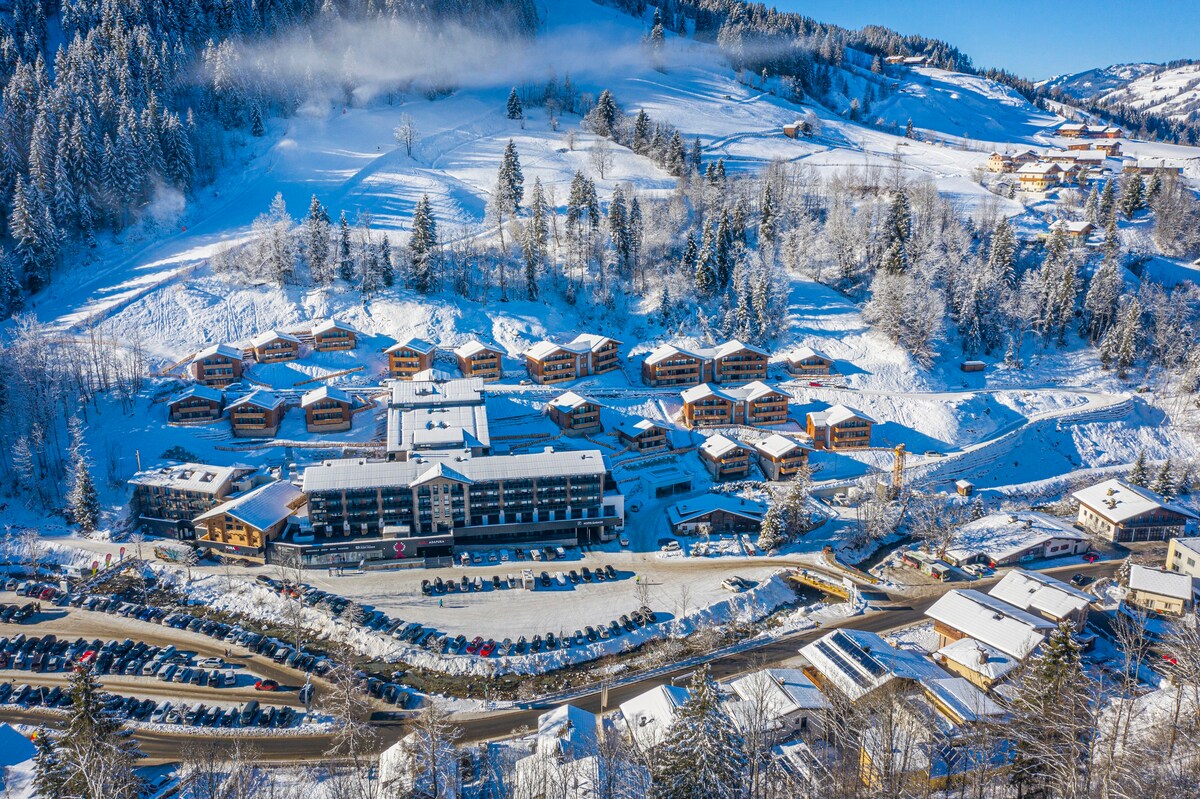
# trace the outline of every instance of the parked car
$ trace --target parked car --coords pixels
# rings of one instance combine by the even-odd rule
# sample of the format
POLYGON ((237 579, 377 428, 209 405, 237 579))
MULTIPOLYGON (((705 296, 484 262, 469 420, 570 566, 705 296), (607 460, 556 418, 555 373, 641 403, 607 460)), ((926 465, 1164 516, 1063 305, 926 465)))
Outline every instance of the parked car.
POLYGON ((277 691, 280 687, 278 682, 272 679, 263 678, 256 681, 254 685, 255 690, 260 691, 265 691, 270 692, 277 691))

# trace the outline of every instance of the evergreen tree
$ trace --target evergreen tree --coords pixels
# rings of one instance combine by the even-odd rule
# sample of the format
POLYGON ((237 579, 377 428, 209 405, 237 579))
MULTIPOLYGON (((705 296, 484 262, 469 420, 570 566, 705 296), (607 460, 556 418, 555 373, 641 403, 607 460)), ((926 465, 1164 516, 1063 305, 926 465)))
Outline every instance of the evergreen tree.
POLYGON ((1128 478, 1128 482, 1133 485, 1143 487, 1147 487, 1148 481, 1148 470, 1145 451, 1140 450, 1128 478))
POLYGON ((526 293, 529 300, 537 299, 538 294, 538 282, 545 259, 548 240, 547 207, 544 193, 540 178, 535 178, 529 205, 529 216, 523 232, 522 248, 525 261, 526 293))
POLYGON ((909 267, 908 241, 912 233, 912 221, 909 200, 906 191, 900 190, 895 193, 892 199, 884 226, 884 235, 882 267, 890 273, 899 274, 907 272, 909 267))
POLYGON ((134 770, 138 759, 142 757, 134 741, 113 716, 105 712, 101 686, 88 666, 78 667, 70 673, 68 692, 72 702, 66 726, 58 741, 66 774, 65 787, 61 796, 83 799, 138 799, 142 785, 134 770))
POLYGON ((303 247, 312 280, 317 285, 326 285, 332 282, 334 276, 330 261, 330 247, 331 225, 327 211, 314 194, 311 198, 309 212, 304 224, 303 247))
POLYGON ((14 258, 0 247, 0 321, 9 318, 17 313, 23 305, 23 296, 14 258))
POLYGON ((676 177, 684 175, 686 171, 686 156, 683 143, 679 132, 676 130, 670 140, 667 151, 665 167, 668 173, 676 177))
POLYGON ((97 491, 91 475, 91 465, 83 439, 83 427, 78 417, 74 417, 70 424, 72 469, 70 490, 68 494, 68 505, 72 520, 85 535, 92 533, 97 529, 100 509, 97 491))
POLYGON ((265 128, 259 107, 256 103, 251 109, 251 134, 255 137, 261 137, 265 135, 265 128))
POLYGON ((694 259, 694 284, 696 292, 702 298, 711 297, 716 291, 719 285, 716 264, 716 245, 717 236, 710 220, 706 220, 704 225, 701 244, 699 250, 694 259))
POLYGON ((776 504, 771 504, 762 520, 759 537, 757 543, 758 548, 768 553, 779 548, 786 540, 784 528, 781 518, 781 512, 776 504))
POLYGON ((760 211, 759 237, 760 241, 770 244, 774 242, 776 229, 776 210, 770 182, 765 185, 760 211))
POLYGON ((652 135, 650 119, 644 109, 638 111, 634 122, 631 149, 635 152, 641 155, 646 155, 649 149, 652 135))
POLYGON ((988 267, 991 272, 1011 285, 1015 282, 1015 260, 1017 248, 1017 241, 1012 227, 1007 217, 1002 217, 996 226, 993 232, 988 253, 988 267))
POLYGON ((1143 207, 1144 201, 1144 184, 1141 175, 1135 173, 1123 182, 1122 191, 1119 203, 1119 209, 1126 218, 1131 220, 1137 211, 1143 207))
POLYGON ((523 105, 515 87, 513 87, 507 101, 507 118, 511 120, 520 120, 524 118, 523 105))
POLYGON ((412 228, 409 243, 413 288, 422 293, 427 293, 434 288, 434 274, 433 263, 438 245, 436 221, 433 216, 429 195, 422 195, 414 210, 412 228))
POLYGON ((34 775, 32 786, 33 794, 40 799, 58 799, 64 796, 67 778, 63 761, 57 738, 50 730, 43 726, 38 729, 34 742, 36 749, 33 763, 34 775))
POLYGON ((703 165, 702 146, 698 136, 693 139, 688 159, 690 171, 694 174, 699 174, 703 165))
POLYGON ((1173 496, 1186 496, 1190 494, 1192 489, 1192 468, 1190 463, 1185 462, 1180 472, 1180 474, 1173 491, 1173 496))
POLYGON ((729 717, 720 706, 717 686, 707 665, 695 672, 689 685, 690 697, 680 708, 651 765, 656 797, 660 799, 735 799, 743 795, 747 764, 744 754, 744 743, 729 717))
POLYGON ((1111 217, 1116 206, 1115 187, 1115 181, 1109 178, 1105 183, 1101 193, 1098 208, 1100 217, 1107 220, 1111 217))
POLYGON ((660 12, 656 7, 649 39, 650 50, 654 57, 656 67, 661 69, 661 56, 664 48, 665 38, 664 28, 660 12))
POLYGON ((524 196, 524 179, 514 141, 510 139, 505 149, 501 164, 498 170, 496 184, 491 203, 499 229, 502 249, 504 238, 504 217, 518 215, 524 196))
POLYGON ((389 288, 393 286, 395 281, 395 276, 392 249, 389 238, 386 232, 382 234, 379 249, 379 269, 381 280, 384 286, 389 288))
POLYGON ((673 309, 669 286, 670 285, 664 284, 660 297, 660 301, 657 311, 658 320, 663 327, 669 326, 673 313, 673 309))
POLYGON ((1084 303, 1086 328, 1089 339, 1093 344, 1098 343, 1111 327, 1115 319, 1123 283, 1119 269, 1114 259, 1105 258, 1090 281, 1084 303))
POLYGON ((351 231, 344 211, 340 213, 337 245, 338 267, 339 273, 342 279, 348 282, 354 280, 354 262, 351 243, 351 231))
POLYGON ((909 139, 916 139, 915 131, 912 119, 910 117, 906 124, 905 133, 905 137, 909 139))
POLYGON ((732 276, 733 267, 731 253, 731 249, 733 242, 732 223, 728 211, 723 209, 714 237, 713 264, 715 271, 717 288, 723 290, 728 287, 732 276))
POLYGON ((1172 499, 1174 495, 1175 484, 1170 457, 1163 463, 1149 487, 1153 491, 1168 499, 1172 499))
POLYGON ((1102 339, 1100 345, 1101 364, 1106 368, 1116 368, 1119 377, 1124 378, 1136 360, 1142 335, 1142 310, 1140 302, 1137 297, 1125 297, 1115 322, 1102 339))
POLYGON ((594 132, 603 137, 611 137, 615 134, 619 113, 616 103, 610 91, 606 88, 599 96, 595 107, 590 115, 594 132))

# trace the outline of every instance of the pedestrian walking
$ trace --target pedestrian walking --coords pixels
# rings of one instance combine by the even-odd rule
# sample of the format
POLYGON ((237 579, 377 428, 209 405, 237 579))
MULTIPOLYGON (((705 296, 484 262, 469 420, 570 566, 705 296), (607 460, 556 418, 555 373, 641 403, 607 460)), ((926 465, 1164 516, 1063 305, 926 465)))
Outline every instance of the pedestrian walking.
POLYGON ((439 608, 444 607, 444 601, 443 599, 439 599, 439 608))

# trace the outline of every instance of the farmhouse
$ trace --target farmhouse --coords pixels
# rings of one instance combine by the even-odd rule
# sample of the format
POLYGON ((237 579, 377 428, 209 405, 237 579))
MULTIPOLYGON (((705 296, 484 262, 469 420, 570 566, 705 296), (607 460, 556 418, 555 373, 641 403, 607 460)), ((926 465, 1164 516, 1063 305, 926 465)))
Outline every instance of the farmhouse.
POLYGON ((257 390, 228 405, 232 431, 236 437, 275 437, 286 410, 283 397, 264 390, 257 390))
POLYGON ((1166 568, 1174 572, 1187 575, 1200 581, 1200 540, 1194 539, 1172 538, 1169 543, 1166 559, 1166 568))
POLYGON ((350 430, 352 423, 352 413, 353 401, 349 395, 335 387, 323 386, 303 394, 301 406, 305 414, 307 431, 311 433, 332 432, 350 430))
POLYGON ((970 589, 955 589, 945 594, 926 611, 926 615, 935 620, 934 628, 942 647, 964 638, 971 638, 989 645, 1018 660, 1023 660, 1039 646, 1054 627, 1055 623, 1017 608, 995 597, 970 589))
POLYGON ((866 448, 870 446, 871 430, 876 421, 847 405, 837 404, 823 411, 808 413, 806 421, 807 433, 816 449, 841 450, 866 448))
POLYGON ((1195 514, 1168 501, 1149 489, 1132 485, 1120 479, 1110 479, 1074 493, 1073 498, 1080 503, 1077 525, 1085 530, 1102 536, 1111 541, 1124 543, 1134 541, 1160 541, 1182 534, 1195 520, 1195 514))
POLYGON ((835 371, 834 360, 821 351, 810 347, 803 347, 787 356, 787 370, 794 375, 803 377, 828 376, 835 371))
POLYGON ((1082 123, 1067 122, 1060 125, 1056 131, 1057 135, 1064 138, 1085 138, 1088 126, 1082 123))
POLYGON ((453 350, 460 370, 464 377, 481 379, 487 382, 498 380, 503 376, 502 361, 505 352, 495 345, 486 344, 477 339, 473 339, 453 350))
POLYGON ((1097 141, 1092 143, 1092 148, 1103 153, 1107 157, 1119 157, 1121 154, 1121 147, 1120 142, 1113 140, 1097 141))
POLYGON ((566 392, 547 404, 547 412, 551 420, 568 435, 582 436, 603 430, 600 414, 600 405, 594 401, 574 392, 566 392))
POLYGON ((1035 614, 1056 624, 1069 620, 1080 633, 1085 629, 1092 597, 1069 584, 1044 574, 1015 568, 1003 578, 987 593, 1019 609, 1035 614))
POLYGON ((224 401, 224 394, 221 390, 201 384, 191 384, 168 402, 168 420, 172 423, 191 423, 215 421, 221 417, 224 401))
POLYGON ((765 503, 726 494, 710 493, 699 497, 682 501, 668 508, 667 517, 673 532, 682 535, 694 535, 706 529, 713 534, 757 532, 767 509, 765 503))
POLYGON ((790 479, 805 468, 808 462, 808 450, 792 439, 780 434, 773 434, 768 437, 755 443, 754 448, 757 454, 760 467, 768 480, 779 481, 790 479))
POLYGON ((192 520, 198 515, 214 507, 235 492, 247 490, 252 486, 247 478, 255 471, 251 468, 206 465, 195 463, 183 463, 158 467, 136 473, 128 482, 132 488, 131 513, 140 528, 156 534, 188 539, 194 537, 192 520))
POLYGON ((751 451, 740 442, 722 435, 715 435, 706 439, 698 450, 702 461, 714 480, 721 481, 725 480, 742 479, 749 475, 751 451))
POLYGON ((788 419, 788 404, 791 396, 759 380, 742 387, 719 387, 708 383, 693 387, 682 392, 683 407, 682 414, 684 424, 692 428, 740 425, 758 427, 785 423, 788 419))
POLYGON ((1152 567, 1135 564, 1130 567, 1128 589, 1126 603, 1153 613, 1171 616, 1179 616, 1194 607, 1196 590, 1192 578, 1187 575, 1152 567))
POLYGON ((201 547, 259 560, 265 558, 267 544, 280 536, 306 503, 306 497, 296 486, 284 481, 276 481, 251 490, 196 517, 193 522, 200 533, 197 540, 201 547))
POLYGON ((531 379, 538 384, 551 384, 570 381, 586 376, 606 373, 619 368, 619 349, 621 342, 608 337, 592 334, 581 334, 571 341, 561 345, 546 341, 535 344, 525 352, 526 363, 531 379))
POLYGON ((466 378, 446 381, 394 381, 391 385, 387 419, 387 451, 389 459, 402 461, 417 457, 475 457, 491 453, 490 429, 481 378, 466 378))
POLYGON ((1015 167, 1011 156, 997 152, 990 153, 987 163, 987 170, 993 173, 1009 173, 1014 171, 1015 167))
POLYGON ((326 319, 315 324, 311 331, 314 351, 320 352, 341 351, 356 349, 359 332, 350 325, 334 319, 326 319))
POLYGON ((1052 233, 1061 230, 1069 239, 1077 242, 1086 240, 1089 235, 1094 232, 1095 226, 1091 223, 1086 221, 1058 220, 1051 224, 1049 228, 1052 233))
POLYGON ((257 336, 251 342, 251 349, 256 361, 260 363, 270 363, 292 361, 299 358, 300 340, 290 334, 276 330, 271 330, 257 336))
POLYGON ((1155 173, 1165 174, 1170 173, 1182 175, 1184 167, 1176 165, 1170 165, 1163 159, 1130 159, 1125 162, 1122 170, 1124 174, 1130 174, 1151 175, 1155 173))
POLYGON ((669 343, 658 347, 647 356, 642 365, 642 379, 645 384, 651 386, 697 385, 705 382, 724 383, 741 383, 766 379, 769 356, 764 350, 735 340, 731 340, 715 347, 686 349, 669 343))
POLYGON ((669 430, 664 426, 644 418, 627 420, 617 427, 616 432, 619 441, 627 447, 642 453, 649 453, 669 449, 669 430))
POLYGON ((204 385, 212 387, 222 387, 238 381, 243 373, 242 350, 227 344, 215 344, 197 353, 189 364, 189 370, 194 380, 204 385))
POLYGON ((413 337, 393 345, 385 350, 388 357, 389 376, 394 379, 411 380, 415 374, 431 368, 437 349, 435 345, 422 339, 413 337))
POLYGON ((1064 171, 1062 167, 1053 163, 1032 163, 1021 166, 1016 173, 1022 190, 1032 192, 1043 192, 1061 183, 1064 178, 1064 171))
POLYGON ((964 525, 957 530, 949 547, 943 556, 950 564, 957 566, 979 563, 995 568, 1012 565, 1038 559, 1081 554, 1089 548, 1088 535, 1042 512, 1021 512, 991 514, 964 525))

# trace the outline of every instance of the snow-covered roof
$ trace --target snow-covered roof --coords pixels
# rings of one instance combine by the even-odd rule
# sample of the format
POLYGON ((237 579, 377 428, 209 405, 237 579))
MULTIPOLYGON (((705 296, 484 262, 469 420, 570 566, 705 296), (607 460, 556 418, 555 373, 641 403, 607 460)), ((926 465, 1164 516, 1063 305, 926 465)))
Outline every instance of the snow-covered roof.
POLYGON ((1078 234, 1082 235, 1094 229, 1094 225, 1088 221, 1066 220, 1060 220, 1055 221, 1049 226, 1051 230, 1062 229, 1064 232, 1078 234))
POLYGON ((251 345, 256 348, 264 346, 274 341, 279 340, 286 341, 290 343, 299 344, 300 340, 296 337, 285 332, 273 329, 260 334, 251 340, 251 345))
POLYGON ((183 463, 162 466, 142 471, 133 475, 129 482, 135 485, 154 486, 210 494, 217 494, 231 481, 244 474, 253 470, 246 467, 226 466, 217 466, 195 463, 183 463))
POLYGON ((960 527, 956 532, 947 554, 960 562, 975 554, 983 554, 996 563, 1001 563, 1028 550, 1044 545, 1054 540, 1066 539, 1076 541, 1088 540, 1086 534, 1055 518, 1043 513, 1023 512, 990 514, 960 527))
POLYGON ((479 377, 451 379, 444 381, 417 380, 407 381, 395 380, 390 382, 390 396, 389 405, 394 408, 443 407, 458 405, 484 405, 484 381, 479 377))
POLYGON ((426 382, 444 382, 450 380, 455 379, 455 375, 440 369, 432 368, 428 368, 412 374, 412 380, 426 382))
POLYGON ((937 654, 946 660, 957 663, 981 675, 991 681, 1000 680, 1019 666, 1020 661, 994 647, 970 637, 964 637, 938 650, 937 654))
POLYGON ((1129 584, 1130 590, 1188 601, 1193 598, 1193 580, 1189 575, 1173 572, 1158 568, 1135 564, 1130 567, 1129 584))
POLYGON ((1172 539, 1177 550, 1187 552, 1200 558, 1200 539, 1192 538, 1184 538, 1176 537, 1172 539))
POLYGON ((579 394, 573 391, 569 391, 552 400, 549 405, 561 411, 572 411, 584 405, 591 404, 596 404, 594 401, 579 394))
POLYGON ((856 419, 862 420, 874 424, 875 420, 860 411, 843 404, 838 404, 818 412, 811 412, 809 415, 812 419, 815 426, 835 426, 856 419))
POLYGON ((682 400, 686 403, 693 403, 711 397, 717 397, 734 403, 754 400, 771 395, 780 395, 786 398, 790 397, 789 393, 761 381, 754 381, 743 386, 735 387, 717 386, 713 384, 707 383, 689 388, 681 392, 682 400))
POLYGON ((536 360, 542 360, 560 350, 568 350, 567 347, 548 341, 540 341, 527 349, 524 354, 529 358, 536 360))
POLYGON ((776 668, 758 671, 734 680, 727 685, 740 700, 761 704, 771 718, 780 718, 806 711, 821 710, 830 707, 828 699, 801 670, 776 668))
POLYGON ((1065 122, 1058 126, 1058 130, 1073 130, 1082 131, 1088 127, 1085 123, 1065 122))
POLYGON ((755 449, 770 457, 775 458, 783 457, 798 449, 805 449, 796 441, 783 435, 776 433, 754 444, 755 449))
POLYGON ((695 386, 681 392, 682 400, 686 403, 693 403, 711 397, 717 397, 732 402, 736 402, 737 400, 730 391, 719 388, 712 384, 707 383, 695 386))
POLYGON ((822 351, 808 346, 803 346, 794 351, 788 356, 790 361, 799 361, 808 359, 817 358, 829 362, 833 362, 832 358, 822 351))
POLYGON ((705 361, 710 361, 718 358, 722 358, 744 350, 768 357, 768 352, 760 348, 735 339, 710 347, 686 347, 672 343, 664 344, 657 347, 644 359, 646 363, 652 365, 676 356, 682 355, 705 361))
POLYGON ((989 644, 1018 659, 1024 659, 1044 640, 1047 633, 1055 627, 1054 623, 1019 609, 996 598, 971 589, 955 589, 944 595, 925 612, 927 616, 955 630, 989 644))
MULTIPOLYGON (((474 482, 490 482, 505 479, 515 479, 589 475, 604 476, 606 469, 602 454, 597 450, 570 451, 456 458, 450 465, 457 472, 474 482)), ((372 461, 352 458, 328 460, 305 469, 303 479, 304 489, 307 493, 357 488, 412 486, 430 467, 434 461, 416 452, 406 461, 372 461)))
POLYGON ((485 343, 478 339, 472 339, 453 350, 454 354, 459 357, 468 358, 484 352, 493 352, 503 356, 504 350, 497 345, 485 343))
POLYGON ((764 356, 768 356, 767 351, 761 348, 747 344, 737 339, 733 339, 716 346, 713 351, 714 356, 719 358, 728 356, 744 350, 749 351, 764 356))
POLYGON ((964 677, 952 676, 947 675, 938 679, 923 680, 922 685, 930 696, 941 705, 940 711, 944 713, 948 711, 955 721, 962 723, 969 723, 1004 715, 1005 711, 983 691, 964 677))
POLYGON ((745 449, 745 446, 739 441, 730 438, 721 434, 717 434, 707 438, 704 443, 700 446, 701 451, 713 458, 721 458, 731 453, 737 449, 745 449))
POLYGON ((1062 171, 1058 164, 1052 163, 1027 163, 1017 170, 1017 176, 1025 175, 1042 176, 1062 171))
POLYGON ((315 323, 312 328, 312 334, 315 335, 335 330, 340 330, 352 333, 356 335, 362 335, 356 328, 349 324, 333 318, 329 318, 315 323))
POLYGON ((233 402, 227 407, 231 410, 246 405, 262 408, 266 410, 273 410, 284 404, 284 398, 271 391, 261 389, 257 389, 233 402))
POLYGON ((537 746, 539 754, 552 754, 569 759, 577 759, 595 754, 598 748, 598 717, 594 714, 566 703, 538 717, 537 746))
POLYGON ((224 397, 224 392, 220 389, 197 383, 194 383, 187 386, 183 391, 171 398, 168 404, 174 404, 190 398, 196 397, 213 402, 221 402, 224 397))
POLYGON ((211 345, 197 352, 193 358, 193 362, 217 355, 235 360, 241 360, 243 356, 242 350, 226 343, 220 343, 211 345))
POLYGON ((1015 569, 1004 576, 988 593, 1022 610, 1032 610, 1059 621, 1089 606, 1092 597, 1067 583, 1038 572, 1015 569))
POLYGON ((670 685, 660 685, 621 704, 620 711, 631 736, 640 747, 647 748, 653 747, 663 740, 674 721, 680 707, 688 701, 690 693, 686 687, 670 685))
POLYGON ((425 340, 415 337, 411 337, 386 348, 385 353, 389 354, 404 349, 408 349, 416 352, 420 354, 428 354, 436 349, 436 345, 425 340))
POLYGON ((606 336, 595 334, 584 333, 578 335, 571 341, 566 344, 566 348, 576 352, 590 351, 594 352, 597 351, 610 342, 619 346, 621 342, 606 336))
POLYGON ((668 430, 665 425, 650 420, 645 418, 630 418, 623 421, 616 429, 618 432, 627 437, 634 438, 647 432, 656 429, 668 430))
POLYGON ((645 359, 645 362, 651 366, 674 357, 682 355, 702 360, 706 360, 706 355, 699 350, 686 349, 674 344, 664 344, 655 348, 645 359))
POLYGON ((352 399, 347 393, 336 387, 327 385, 323 385, 304 394, 301 400, 301 406, 306 408, 310 405, 323 400, 328 399, 349 404, 352 404, 352 399))
POLYGON ((852 701, 856 701, 895 679, 902 679, 919 682, 944 678, 946 673, 920 653, 891 646, 882 637, 872 632, 846 628, 836 630, 801 648, 800 653, 824 679, 832 684, 852 701))
POLYGON ((1076 492, 1072 495, 1077 501, 1086 506, 1098 515, 1112 523, 1120 523, 1148 513, 1163 509, 1194 518, 1195 514, 1182 507, 1170 502, 1158 494, 1146 488, 1129 484, 1122 480, 1113 478, 1076 492))
POLYGON ((668 522, 673 526, 706 516, 716 510, 760 522, 768 509, 765 503, 728 494, 709 493, 704 495, 679 502, 669 507, 667 511, 668 522))
POLYGON ((196 517, 195 522, 200 522, 222 514, 228 515, 257 530, 265 530, 293 515, 297 502, 304 497, 303 492, 291 483, 283 481, 276 481, 251 490, 196 517))

